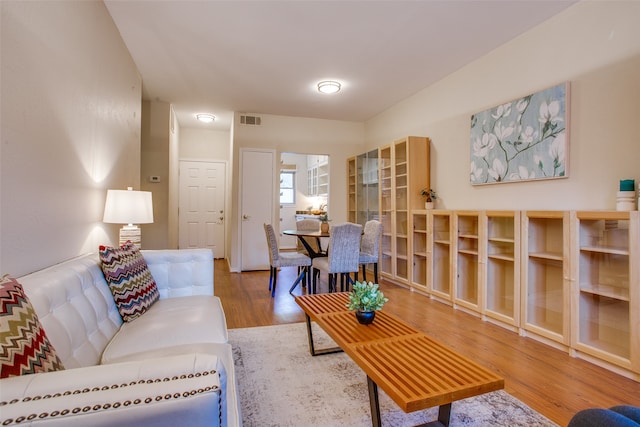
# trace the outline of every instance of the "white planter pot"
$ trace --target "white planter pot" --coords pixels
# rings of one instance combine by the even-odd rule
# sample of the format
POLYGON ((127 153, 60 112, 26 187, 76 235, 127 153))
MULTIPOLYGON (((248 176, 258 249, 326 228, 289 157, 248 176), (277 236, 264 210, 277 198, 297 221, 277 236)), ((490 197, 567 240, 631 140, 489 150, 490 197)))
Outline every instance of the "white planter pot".
POLYGON ((433 201, 431 202, 425 202, 425 209, 429 210, 434 208, 434 203, 433 201))

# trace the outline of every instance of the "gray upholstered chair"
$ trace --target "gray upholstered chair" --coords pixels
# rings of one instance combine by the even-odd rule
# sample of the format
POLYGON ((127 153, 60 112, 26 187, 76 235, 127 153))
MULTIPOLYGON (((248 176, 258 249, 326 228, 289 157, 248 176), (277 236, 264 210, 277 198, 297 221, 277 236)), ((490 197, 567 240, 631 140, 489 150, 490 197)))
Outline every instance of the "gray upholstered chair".
POLYGON ((341 274, 342 279, 347 278, 347 289, 349 284, 353 282, 349 273, 357 273, 359 266, 359 257, 362 228, 361 224, 347 223, 331 226, 329 242, 327 250, 328 257, 317 257, 312 260, 313 274, 313 293, 317 291, 316 282, 321 270, 328 273, 329 292, 337 291, 337 274, 341 274))
POLYGON ((277 280, 277 272, 279 268, 286 267, 302 267, 302 269, 289 291, 291 293, 295 288, 308 274, 311 263, 311 258, 303 254, 296 252, 280 252, 275 232, 271 224, 264 224, 265 233, 269 249, 270 267, 269 289, 272 297, 275 295, 277 280))
MULTIPOLYGON (((363 280, 366 282, 366 266, 369 264, 373 264, 374 270, 374 277, 375 283, 378 283, 378 271, 379 249, 382 231, 382 222, 375 220, 370 220, 365 223, 363 236, 361 241, 359 259, 359 264, 362 265, 363 280)), ((358 280, 358 274, 356 271, 356 280, 358 280)))

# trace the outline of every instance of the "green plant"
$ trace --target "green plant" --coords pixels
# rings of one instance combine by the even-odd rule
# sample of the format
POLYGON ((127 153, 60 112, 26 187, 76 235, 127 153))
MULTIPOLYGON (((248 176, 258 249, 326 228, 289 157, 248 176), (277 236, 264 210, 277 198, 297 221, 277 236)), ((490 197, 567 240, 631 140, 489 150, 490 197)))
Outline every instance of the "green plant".
POLYGON ((326 223, 330 221, 328 218, 328 214, 320 214, 318 218, 322 223, 326 223))
POLYGON ((420 194, 426 197, 426 201, 429 202, 433 201, 433 200, 437 199, 437 197, 436 192, 432 189, 428 189, 428 191, 425 187, 425 189, 422 189, 420 194))
POLYGON ((349 310, 354 310, 369 311, 380 310, 388 300, 379 289, 379 285, 371 282, 360 282, 356 281, 353 285, 353 288, 349 295, 349 302, 347 306, 349 310))

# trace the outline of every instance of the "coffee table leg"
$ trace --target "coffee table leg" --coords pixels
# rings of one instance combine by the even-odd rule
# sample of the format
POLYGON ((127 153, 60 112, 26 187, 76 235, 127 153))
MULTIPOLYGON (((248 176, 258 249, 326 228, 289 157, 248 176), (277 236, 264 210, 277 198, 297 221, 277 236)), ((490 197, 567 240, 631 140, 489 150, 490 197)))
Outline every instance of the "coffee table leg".
POLYGON ((439 407, 439 411, 438 420, 441 424, 442 426, 447 427, 449 426, 451 410, 451 403, 447 403, 449 404, 442 405, 439 407))
MULTIPOLYGON (((377 385, 368 375, 367 377, 368 389, 370 402, 372 422, 372 427, 381 427, 382 423, 381 422, 378 387, 377 385)), ((451 403, 439 406, 438 420, 418 426, 416 427, 434 427, 438 426, 449 427, 451 408, 451 403)))
POLYGON ((339 347, 334 347, 323 349, 316 350, 314 345, 312 332, 311 321, 310 316, 305 314, 307 330, 309 347, 310 353, 313 356, 343 352, 343 350, 339 347))
POLYGON ((439 408, 438 418, 437 421, 432 421, 415 427, 448 427, 450 422, 451 403, 447 403, 449 404, 441 405, 439 408))
POLYGON ((379 401, 379 397, 377 384, 368 376, 367 377, 368 387, 370 403, 371 410, 372 424, 373 427, 381 427, 381 422, 379 401))

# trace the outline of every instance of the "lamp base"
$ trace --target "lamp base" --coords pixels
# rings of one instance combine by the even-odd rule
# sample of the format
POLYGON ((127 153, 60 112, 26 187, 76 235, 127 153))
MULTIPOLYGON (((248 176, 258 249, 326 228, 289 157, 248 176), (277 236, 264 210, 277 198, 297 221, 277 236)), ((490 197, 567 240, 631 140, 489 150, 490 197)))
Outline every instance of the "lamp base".
POLYGON ((121 246, 128 241, 131 241, 139 250, 141 247, 141 230, 138 226, 134 225, 125 225, 120 229, 119 236, 119 245, 121 246))

